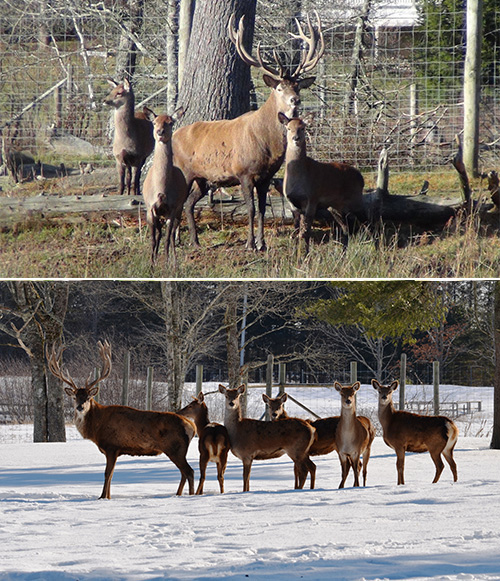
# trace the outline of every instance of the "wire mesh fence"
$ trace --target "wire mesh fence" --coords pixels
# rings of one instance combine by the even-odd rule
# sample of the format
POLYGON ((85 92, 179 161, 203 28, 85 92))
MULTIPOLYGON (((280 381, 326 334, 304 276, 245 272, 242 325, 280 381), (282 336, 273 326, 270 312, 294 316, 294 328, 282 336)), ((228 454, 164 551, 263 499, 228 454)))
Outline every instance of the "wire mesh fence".
MULTIPOLYGON (((429 169, 447 163, 454 149, 454 136, 461 133, 463 125, 463 73, 465 42, 465 17, 462 4, 455 10, 446 9, 446 3, 433 3, 422 0, 352 0, 287 2, 283 1, 258 1, 254 44, 260 40, 264 50, 275 46, 293 62, 295 46, 288 32, 293 29, 291 4, 301 4, 302 15, 317 9, 321 17, 326 49, 316 71, 316 85, 303 92, 303 110, 316 113, 310 128, 310 154, 321 160, 344 160, 365 169, 375 168, 381 148, 388 146, 393 169, 429 169)), ((108 89, 106 77, 114 77, 118 62, 133 43, 136 62, 134 83, 137 100, 160 110, 166 108, 170 58, 168 38, 177 36, 176 0, 109 0, 95 3, 84 0, 0 0, 0 124, 3 142, 18 151, 29 150, 35 157, 60 156, 73 152, 67 139, 62 147, 62 135, 85 141, 87 157, 110 155, 110 113, 101 106, 108 89)), ((481 167, 487 169, 500 165, 500 8, 485 15, 482 98, 480 123, 481 167)), ((254 76, 256 105, 266 100, 269 91, 258 74, 254 76)), ((75 150, 81 157, 81 142, 75 150)))

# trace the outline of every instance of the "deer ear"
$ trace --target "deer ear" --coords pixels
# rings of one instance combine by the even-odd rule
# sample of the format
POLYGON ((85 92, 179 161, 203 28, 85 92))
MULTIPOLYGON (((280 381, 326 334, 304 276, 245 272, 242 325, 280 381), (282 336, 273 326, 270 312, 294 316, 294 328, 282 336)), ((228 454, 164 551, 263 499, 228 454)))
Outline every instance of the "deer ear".
POLYGON ((334 384, 334 388, 338 391, 340 392, 342 389, 342 385, 338 382, 336 381, 334 384))
POLYGON ((196 397, 196 398, 200 404, 201 403, 204 401, 204 395, 202 391, 200 391, 196 397))
POLYGON ((378 389, 380 387, 380 383, 375 379, 373 379, 372 378, 371 383, 374 389, 378 389))
POLYGON ((390 389, 393 391, 397 389, 399 384, 398 380, 396 380, 392 382, 390 386, 390 389))
POLYGON ((116 87, 118 86, 118 84, 115 80, 111 78, 107 78, 107 81, 111 86, 116 87))
POLYGON ((280 84, 280 81, 270 76, 271 75, 263 74, 263 79, 266 85, 271 88, 274 89, 280 84))
POLYGON ((143 108, 143 113, 152 124, 157 116, 154 112, 154 111, 146 107, 143 108))
POLYGON ((237 389, 238 394, 243 394, 245 392, 246 388, 244 384, 240 385, 237 389))
POLYGON ((180 120, 183 116, 185 112, 185 111, 184 107, 179 107, 179 108, 175 110, 172 116, 172 119, 176 122, 180 121, 180 120))
POLYGON ((359 381, 355 382, 352 386, 355 392, 357 392, 360 388, 361 385, 359 381))
POLYGON ((308 77, 298 81, 299 90, 309 88, 314 82, 316 78, 317 77, 308 77))
POLYGON ((95 387, 90 388, 88 392, 88 396, 90 397, 94 397, 98 394, 99 390, 99 387, 97 386, 93 386, 95 387))
POLYGON ((278 118, 281 124, 285 125, 285 126, 289 123, 290 119, 284 114, 280 112, 278 112, 278 118))
POLYGON ((264 393, 263 392, 262 397, 263 401, 266 403, 268 403, 270 399, 268 395, 264 393))
POLYGON ((288 396, 286 392, 285 392, 281 395, 280 400, 283 403, 287 401, 288 396))
POLYGON ((67 395, 71 397, 75 396, 74 395, 74 390, 71 388, 65 388, 64 390, 67 395))
POLYGON ((226 387, 221 384, 220 383, 218 388, 220 393, 224 394, 225 395, 227 391, 226 387))
POLYGON ((126 77, 123 81, 124 90, 129 91, 131 90, 131 86, 129 81, 126 77))

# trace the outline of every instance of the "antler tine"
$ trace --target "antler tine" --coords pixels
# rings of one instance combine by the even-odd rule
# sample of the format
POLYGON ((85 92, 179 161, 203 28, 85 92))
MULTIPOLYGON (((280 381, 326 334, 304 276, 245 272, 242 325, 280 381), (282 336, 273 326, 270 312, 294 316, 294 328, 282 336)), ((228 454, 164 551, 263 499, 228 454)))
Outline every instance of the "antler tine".
POLYGON ((108 341, 106 339, 103 344, 100 340, 97 343, 100 355, 103 362, 103 366, 99 375, 94 381, 90 383, 87 380, 86 387, 88 389, 90 389, 109 376, 112 367, 111 356, 111 347, 108 341))
POLYGON ((311 22, 309 15, 307 15, 307 23, 309 35, 305 34, 303 29, 298 19, 295 19, 298 31, 298 34, 289 33, 292 38, 304 41, 308 46, 308 51, 304 50, 299 64, 294 72, 292 76, 296 78, 302 73, 311 71, 317 64, 320 58, 323 56, 325 49, 324 37, 321 28, 321 20, 317 11, 315 11, 317 20, 317 32, 314 28, 311 22), (319 42, 319 50, 318 47, 318 40, 319 42))
POLYGON ((234 26, 235 22, 235 16, 233 12, 228 23, 228 36, 235 46, 239 56, 248 65, 261 69, 277 79, 282 79, 283 68, 280 62, 278 60, 279 71, 275 70, 271 66, 264 63, 261 51, 260 42, 257 47, 257 59, 253 58, 247 51, 243 45, 244 23, 244 14, 240 19, 237 30, 234 26))
POLYGON ((49 369, 54 376, 60 379, 65 383, 71 386, 75 391, 78 389, 74 381, 68 372, 65 374, 63 370, 61 370, 59 363, 65 348, 61 344, 57 351, 53 343, 52 348, 50 354, 46 345, 46 356, 49 368, 49 369))

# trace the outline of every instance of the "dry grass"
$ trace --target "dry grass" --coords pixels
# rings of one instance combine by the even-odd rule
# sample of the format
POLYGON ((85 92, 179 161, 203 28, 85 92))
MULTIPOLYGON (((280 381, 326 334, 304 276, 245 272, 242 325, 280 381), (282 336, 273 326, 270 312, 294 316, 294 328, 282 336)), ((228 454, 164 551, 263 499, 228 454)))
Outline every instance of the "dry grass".
MULTIPOLYGON (((388 237, 377 249, 370 234, 365 230, 351 238, 346 254, 338 244, 328 240, 328 232, 315 227, 311 251, 306 258, 298 249, 296 240, 292 238, 292 226, 268 217, 266 227, 267 252, 249 252, 245 250, 247 219, 232 220, 225 216, 222 224, 219 213, 204 210, 199 223, 201 249, 194 249, 187 244, 188 234, 183 226, 183 245, 177 249, 177 267, 166 263, 162 255, 154 271, 149 266, 149 236, 143 221, 140 225, 137 216, 125 217, 115 214, 47 219, 37 216, 3 228, 0 234, 0 278, 148 278, 152 277, 209 278, 433 278, 439 277, 488 278, 500 276, 500 239, 496 232, 485 232, 478 224, 474 216, 454 225, 449 231, 436 237, 428 235, 420 236, 403 248, 398 248, 395 238, 388 237)), ((391 192, 412 194, 420 189, 423 176, 405 175, 391 176, 391 192)), ((447 198, 452 197, 455 176, 452 172, 431 178, 431 193, 439 191, 447 198)), ((31 191, 27 195, 39 193, 40 185, 30 184, 31 191)), ((65 193, 76 193, 74 184, 65 193)))

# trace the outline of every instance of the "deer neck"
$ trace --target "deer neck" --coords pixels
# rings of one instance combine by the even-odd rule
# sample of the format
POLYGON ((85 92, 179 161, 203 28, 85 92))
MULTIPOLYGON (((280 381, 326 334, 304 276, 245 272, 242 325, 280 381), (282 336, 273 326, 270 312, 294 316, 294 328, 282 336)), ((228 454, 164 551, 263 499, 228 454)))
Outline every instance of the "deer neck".
POLYGON ((340 422, 345 427, 343 428, 348 430, 355 425, 356 419, 356 407, 354 403, 350 408, 346 408, 342 405, 341 409, 340 422))
POLYGON ((173 159, 172 142, 170 139, 167 143, 156 141, 152 166, 162 168, 159 173, 166 182, 170 181, 173 171, 173 159))
POLYGON ((103 407, 92 398, 89 403, 89 407, 82 411, 78 411, 75 407, 74 418, 75 426, 84 439, 92 439, 91 435, 93 432, 93 426, 97 420, 99 414, 99 410, 103 407))
POLYGON ((128 128, 133 121, 135 117, 135 106, 134 99, 132 98, 127 101, 119 108, 115 109, 114 116, 115 126, 115 130, 118 134, 122 133, 126 133, 128 128))
POLYGON ((384 404, 379 398, 378 410, 378 414, 379 420, 384 429, 389 423, 395 412, 394 405, 392 399, 388 401, 384 404))
POLYGON ((305 142, 298 145, 298 146, 292 143, 287 143, 286 153, 285 157, 285 161, 287 165, 293 161, 295 167, 299 162, 303 162, 306 158, 306 146, 305 142))
POLYGON ((237 431, 239 423, 241 422, 242 418, 241 407, 237 406, 233 408, 228 408, 226 405, 224 420, 224 424, 228 431, 230 435, 235 433, 237 431))
POLYGON ((208 411, 207 407, 205 406, 200 408, 199 413, 193 418, 197 428, 198 434, 200 434, 209 422, 208 411))
POLYGON ((258 127, 259 134, 263 136, 267 143, 272 146, 269 148, 278 156, 284 157, 286 148, 286 138, 284 134, 283 126, 280 122, 278 116, 279 109, 276 96, 272 90, 269 98, 258 110, 254 112, 256 124, 258 127))

